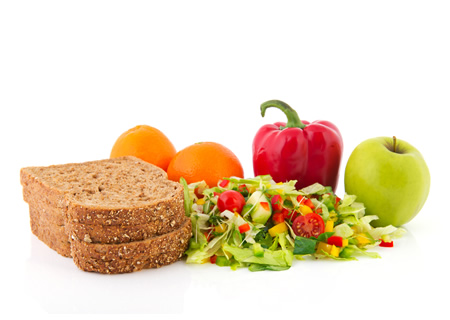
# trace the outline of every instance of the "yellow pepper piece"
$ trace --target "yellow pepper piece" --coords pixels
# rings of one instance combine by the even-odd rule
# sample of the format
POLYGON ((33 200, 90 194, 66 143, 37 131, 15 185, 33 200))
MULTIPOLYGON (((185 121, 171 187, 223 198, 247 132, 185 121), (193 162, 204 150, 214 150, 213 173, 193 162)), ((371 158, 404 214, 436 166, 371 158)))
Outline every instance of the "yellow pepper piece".
POLYGON ((205 203, 205 199, 203 198, 199 199, 196 201, 197 206, 198 205, 203 205, 205 203))
POLYGON ((275 237, 277 234, 282 233, 288 230, 286 223, 280 223, 276 225, 268 230, 269 234, 273 237, 275 237))
POLYGON ((311 208, 309 206, 305 205, 300 205, 299 208, 299 210, 302 215, 307 215, 305 214, 311 213, 313 212, 311 208))
POLYGON ((343 239, 342 242, 342 247, 344 247, 348 246, 348 239, 343 239))
POLYGON ((223 223, 215 227, 214 231, 218 233, 223 233, 225 232, 227 228, 227 224, 225 223, 223 223))
POLYGON ((316 252, 318 254, 323 254, 322 250, 323 251, 327 253, 330 253, 331 249, 332 246, 328 244, 323 242, 319 242, 317 247, 316 252))
POLYGON ((339 257, 340 249, 334 245, 332 245, 332 247, 330 251, 330 255, 334 256, 335 257, 339 257))
POLYGON ((340 249, 334 245, 331 245, 323 242, 319 242, 316 252, 318 254, 323 254, 323 252, 324 252, 335 257, 339 257, 340 249))
POLYGON ((370 243, 370 240, 369 239, 365 234, 361 233, 359 234, 354 238, 357 240, 359 245, 363 246, 370 243))
POLYGON ((334 226, 334 222, 331 220, 327 220, 325 227, 324 233, 325 232, 333 232, 334 226))

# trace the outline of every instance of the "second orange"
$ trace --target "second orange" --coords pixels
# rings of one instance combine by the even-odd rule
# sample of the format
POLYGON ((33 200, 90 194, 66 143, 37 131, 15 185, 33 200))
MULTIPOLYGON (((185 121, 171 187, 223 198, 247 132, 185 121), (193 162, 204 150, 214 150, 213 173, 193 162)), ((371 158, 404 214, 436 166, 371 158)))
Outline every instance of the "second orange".
POLYGON ((167 171, 169 179, 178 182, 182 176, 188 184, 204 180, 210 187, 217 186, 218 182, 223 178, 233 176, 243 178, 243 168, 237 156, 229 149, 219 143, 211 142, 200 142, 189 146, 178 152, 169 164, 167 171))

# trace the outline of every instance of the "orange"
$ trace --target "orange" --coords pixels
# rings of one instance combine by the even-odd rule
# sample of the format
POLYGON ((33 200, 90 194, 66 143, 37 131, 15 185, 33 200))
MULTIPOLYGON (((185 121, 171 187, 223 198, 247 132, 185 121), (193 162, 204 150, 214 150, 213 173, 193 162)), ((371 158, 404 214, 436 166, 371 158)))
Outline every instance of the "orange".
POLYGON ((243 178, 243 169, 239 160, 233 152, 221 144, 213 142, 201 142, 189 146, 177 153, 170 163, 167 172, 170 180, 177 181, 182 177, 189 183, 198 182, 203 180, 211 187, 217 186, 218 182, 223 178, 233 176, 243 178))
POLYGON ((112 158, 131 155, 155 165, 166 171, 171 159, 176 155, 176 149, 168 138, 159 130, 153 127, 146 125, 139 125, 121 134, 113 146, 110 156, 112 158))

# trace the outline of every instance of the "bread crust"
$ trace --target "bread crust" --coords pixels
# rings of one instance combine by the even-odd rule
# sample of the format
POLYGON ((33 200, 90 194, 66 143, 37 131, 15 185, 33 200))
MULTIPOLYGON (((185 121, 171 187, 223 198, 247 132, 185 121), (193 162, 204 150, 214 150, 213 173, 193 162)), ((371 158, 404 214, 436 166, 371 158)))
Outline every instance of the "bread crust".
POLYGON ((142 225, 154 222, 163 218, 166 217, 170 220, 177 216, 184 215, 184 197, 182 188, 176 189, 176 194, 169 200, 158 201, 141 207, 123 208, 117 208, 113 209, 98 207, 88 207, 77 204, 70 203, 66 213, 68 222, 75 223, 81 223, 91 225, 125 225, 129 226, 136 225, 142 225))
POLYGON ((140 241, 136 241, 125 244, 90 244, 84 241, 80 241, 75 239, 71 239, 71 253, 75 263, 81 270, 85 271, 111 274, 132 272, 141 270, 145 268, 157 268, 174 262, 182 258, 183 254, 187 248, 191 234, 191 223, 189 218, 186 218, 181 227, 174 231, 155 237, 140 241))
POLYGON ((65 225, 66 231, 69 237, 90 243, 96 243, 113 244, 126 243, 134 241, 138 241, 173 231, 179 228, 184 221, 184 215, 179 214, 177 215, 161 215, 160 219, 155 220, 150 223, 142 225, 100 225, 77 223, 68 223, 65 225))

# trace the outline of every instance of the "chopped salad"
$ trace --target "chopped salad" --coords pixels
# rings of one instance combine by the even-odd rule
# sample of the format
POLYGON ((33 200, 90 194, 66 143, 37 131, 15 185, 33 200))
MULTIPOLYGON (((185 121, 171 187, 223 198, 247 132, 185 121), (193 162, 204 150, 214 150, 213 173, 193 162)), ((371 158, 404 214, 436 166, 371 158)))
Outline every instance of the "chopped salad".
POLYGON ((179 181, 184 185, 185 209, 192 222, 192 235, 186 255, 188 263, 199 264, 209 262, 221 266, 228 266, 235 270, 243 266, 252 271, 272 270, 276 271, 289 269, 295 259, 302 260, 307 257, 320 258, 329 258, 337 260, 355 260, 359 254, 379 259, 378 253, 367 250, 376 246, 392 247, 394 239, 404 235, 405 229, 390 226, 373 228, 369 223, 379 217, 372 215, 365 215, 364 205, 356 201, 356 196, 345 194, 342 199, 336 196, 331 188, 316 183, 300 190, 295 189, 295 180, 284 183, 275 183, 269 174, 246 179, 232 177, 221 180, 217 186, 209 187, 204 181, 188 184, 183 178, 179 181))

